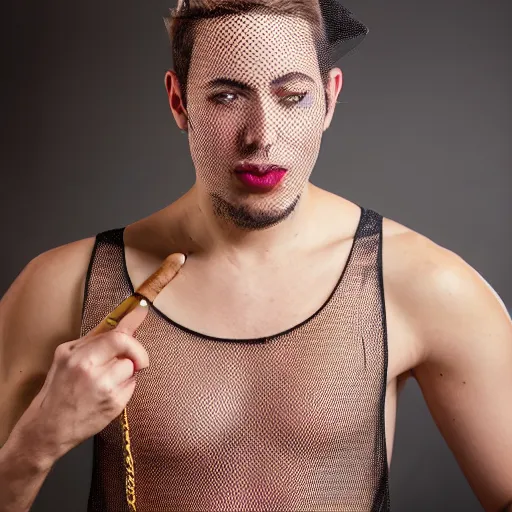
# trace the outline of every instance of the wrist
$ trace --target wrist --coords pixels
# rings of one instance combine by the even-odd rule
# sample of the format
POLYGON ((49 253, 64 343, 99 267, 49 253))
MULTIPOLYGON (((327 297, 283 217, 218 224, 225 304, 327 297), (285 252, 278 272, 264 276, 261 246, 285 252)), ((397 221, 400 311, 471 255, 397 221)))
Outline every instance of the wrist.
POLYGON ((6 452, 6 456, 12 456, 26 468, 33 473, 45 473, 49 472, 59 457, 58 457, 55 449, 34 429, 20 423, 14 428, 2 449, 6 452))

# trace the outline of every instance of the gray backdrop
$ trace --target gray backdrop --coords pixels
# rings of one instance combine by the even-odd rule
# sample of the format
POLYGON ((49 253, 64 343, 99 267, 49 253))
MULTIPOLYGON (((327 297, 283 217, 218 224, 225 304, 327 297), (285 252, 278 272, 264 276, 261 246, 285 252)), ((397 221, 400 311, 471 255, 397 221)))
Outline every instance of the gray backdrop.
MULTIPOLYGON (((354 54, 341 61, 345 82, 331 127, 326 133, 312 182, 404 224, 456 252, 481 273, 510 307, 512 300, 510 265, 512 44, 509 24, 512 19, 512 3, 508 0, 432 0, 428 2, 348 0, 344 3, 371 28, 367 39, 354 54)), ((163 75, 171 60, 166 34, 161 17, 173 3, 120 0, 76 2, 57 0, 34 2, 12 0, 3 5, 3 17, 10 22, 1 35, 6 38, 1 100, 3 123, 0 205, 3 244, 0 294, 4 292, 29 260, 47 249, 112 228, 123 226, 166 206, 193 185, 194 173, 185 137, 178 130, 167 106, 163 75)), ((482 510, 428 413, 417 384, 409 381, 399 402, 395 447, 391 473, 393 511, 477 511, 482 510)), ((85 511, 91 467, 91 441, 87 441, 64 457, 53 470, 33 507, 33 511, 85 511)))

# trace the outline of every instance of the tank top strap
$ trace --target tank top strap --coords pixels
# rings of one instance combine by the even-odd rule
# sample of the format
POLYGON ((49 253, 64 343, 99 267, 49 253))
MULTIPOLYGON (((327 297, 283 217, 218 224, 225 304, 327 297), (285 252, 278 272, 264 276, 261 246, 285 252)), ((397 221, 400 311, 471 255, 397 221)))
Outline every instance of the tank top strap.
POLYGON ((82 315, 81 337, 93 328, 122 301, 132 293, 126 277, 124 257, 123 236, 124 228, 116 228, 97 234, 86 277, 82 315))
POLYGON ((360 229, 360 238, 364 238, 366 237, 380 234, 382 225, 382 215, 375 211, 367 208, 363 208, 363 214, 364 218, 361 224, 360 229))
POLYGON ((360 343, 363 350, 362 354, 363 368, 369 367, 381 369, 385 378, 387 363, 387 341, 382 272, 382 215, 370 209, 362 209, 362 216, 355 235, 351 251, 341 281, 331 301, 319 321, 325 322, 326 317, 329 321, 329 325, 343 326, 345 339, 351 338, 354 344, 360 343))
POLYGON ((346 280, 357 293, 361 293, 362 289, 370 277, 381 279, 382 261, 382 225, 383 217, 378 213, 370 209, 362 208, 361 219, 355 235, 352 250, 345 270, 346 280), (360 286, 354 286, 357 282, 360 286))

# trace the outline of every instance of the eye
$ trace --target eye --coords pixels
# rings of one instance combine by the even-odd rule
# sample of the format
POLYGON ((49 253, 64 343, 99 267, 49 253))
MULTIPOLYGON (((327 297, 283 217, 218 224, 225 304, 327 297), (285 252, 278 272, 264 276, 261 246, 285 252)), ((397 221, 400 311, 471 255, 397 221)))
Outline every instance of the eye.
POLYGON ((212 100, 217 103, 224 104, 230 103, 230 101, 226 99, 226 96, 230 96, 234 97, 238 96, 234 93, 224 92, 225 93, 220 93, 213 96, 212 100))
POLYGON ((298 93, 286 96, 283 101, 286 104, 292 105, 301 103, 307 95, 307 91, 303 93, 298 93), (297 98, 297 100, 293 100, 293 98, 297 98))

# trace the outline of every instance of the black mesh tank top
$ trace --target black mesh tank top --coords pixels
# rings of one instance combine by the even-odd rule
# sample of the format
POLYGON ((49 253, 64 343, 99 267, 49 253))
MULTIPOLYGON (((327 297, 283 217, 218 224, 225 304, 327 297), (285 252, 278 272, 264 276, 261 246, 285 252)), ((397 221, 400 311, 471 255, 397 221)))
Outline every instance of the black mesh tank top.
MULTIPOLYGON (((134 465, 137 512, 226 511, 376 511, 390 510, 384 416, 387 369, 387 345, 382 272, 382 216, 371 210, 361 208, 361 217, 346 266, 331 296, 315 314, 289 330, 263 339, 242 340, 210 338, 179 325, 152 306, 135 335, 149 353, 150 367, 138 375, 136 389, 126 408, 134 465)), ((82 326, 82 336, 100 322, 110 311, 134 291, 126 270, 122 227, 98 234, 87 276, 82 326)), ((117 419, 94 437, 94 460, 88 512, 130 512, 126 501, 122 431, 117 419)))

